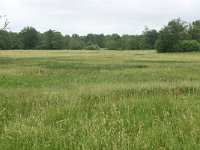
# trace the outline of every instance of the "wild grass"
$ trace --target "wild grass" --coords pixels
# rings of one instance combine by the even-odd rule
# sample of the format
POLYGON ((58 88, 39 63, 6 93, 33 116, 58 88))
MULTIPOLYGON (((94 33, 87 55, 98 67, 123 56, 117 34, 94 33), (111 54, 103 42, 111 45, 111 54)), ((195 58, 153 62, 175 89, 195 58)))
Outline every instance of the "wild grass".
POLYGON ((200 53, 168 54, 158 54, 153 51, 0 51, 0 150, 26 150, 30 149, 34 150, 77 149, 172 149, 200 149, 200 53))

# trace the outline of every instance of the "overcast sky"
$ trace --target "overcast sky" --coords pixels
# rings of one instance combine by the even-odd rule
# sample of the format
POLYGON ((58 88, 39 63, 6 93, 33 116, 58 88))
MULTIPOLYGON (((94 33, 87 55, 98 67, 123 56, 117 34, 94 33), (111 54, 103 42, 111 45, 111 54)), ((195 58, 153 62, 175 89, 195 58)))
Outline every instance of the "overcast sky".
POLYGON ((184 20, 188 21, 199 20, 200 18, 200 0, 0 0, 0 14, 2 15, 6 14, 10 22, 11 22, 9 26, 12 31, 20 31, 23 27, 28 26, 32 26, 41 32, 47 31, 49 29, 57 30, 65 34, 70 34, 77 33, 83 35, 90 33, 99 33, 109 34, 113 33, 124 34, 141 34, 146 24, 150 29, 156 29, 158 30, 170 20, 180 17, 184 20))

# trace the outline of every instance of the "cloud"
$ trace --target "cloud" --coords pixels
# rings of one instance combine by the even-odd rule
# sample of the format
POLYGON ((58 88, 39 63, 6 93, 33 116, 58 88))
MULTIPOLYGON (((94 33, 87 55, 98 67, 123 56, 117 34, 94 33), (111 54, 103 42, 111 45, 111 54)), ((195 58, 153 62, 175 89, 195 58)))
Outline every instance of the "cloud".
POLYGON ((127 0, 50 0, 3 0, 0 6, 1 14, 7 14, 8 17, 11 23, 10 26, 13 31, 20 31, 23 27, 28 26, 33 26, 40 31, 43 32, 51 28, 60 31, 64 34, 69 34, 76 33, 80 34, 95 33, 102 33, 109 34, 113 33, 126 34, 137 34, 141 33, 145 25, 147 25, 151 28, 159 29, 169 21, 169 20, 180 17, 185 20, 190 21, 198 19, 198 17, 200 10, 200 1, 196 0, 127 0))

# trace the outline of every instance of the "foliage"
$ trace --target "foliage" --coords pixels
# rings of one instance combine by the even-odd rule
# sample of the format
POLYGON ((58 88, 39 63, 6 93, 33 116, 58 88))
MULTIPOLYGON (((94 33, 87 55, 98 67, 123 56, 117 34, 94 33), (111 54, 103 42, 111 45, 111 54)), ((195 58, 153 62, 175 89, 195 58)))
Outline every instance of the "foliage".
POLYGON ((195 40, 185 40, 180 42, 174 47, 176 48, 174 48, 176 52, 189 52, 196 51, 200 51, 200 43, 195 40))
POLYGON ((156 46, 155 46, 158 52, 175 52, 175 48, 174 50, 175 45, 181 41, 182 40, 187 40, 189 37, 189 35, 187 31, 187 26, 186 22, 182 21, 179 17, 179 19, 175 19, 169 22, 167 26, 166 26, 160 31, 158 41, 157 39, 156 46))
POLYGON ((192 24, 191 26, 190 24, 189 33, 191 35, 192 39, 197 40, 199 43, 200 41, 200 20, 196 20, 198 21, 194 21, 192 24))
POLYGON ((70 41, 71 37, 69 35, 65 35, 64 38, 64 48, 66 49, 70 49, 70 41))
POLYGON ((61 33, 56 31, 50 30, 42 34, 41 39, 42 39, 40 49, 51 49, 49 50, 56 49, 54 50, 59 49, 64 49, 64 38, 61 33))
POLYGON ((89 50, 99 50, 100 49, 98 45, 95 45, 93 44, 88 46, 84 49, 89 50))
POLYGON ((102 34, 98 35, 96 34, 88 34, 88 35, 84 37, 84 41, 87 45, 91 45, 92 44, 97 45, 101 48, 105 48, 106 41, 105 40, 105 36, 102 34))
POLYGON ((84 43, 82 39, 83 38, 76 34, 73 34, 70 40, 69 44, 69 48, 73 50, 81 50, 85 47, 84 43))
POLYGON ((10 37, 8 32, 4 30, 0 30, 0 49, 5 50, 11 49, 10 37))
POLYGON ((113 35, 106 37, 108 38, 107 41, 107 48, 110 50, 120 50, 122 48, 121 37, 117 34, 111 34, 113 35))
POLYGON ((158 39, 159 34, 156 30, 152 29, 154 30, 149 30, 147 26, 144 32, 143 31, 144 39, 145 49, 154 49, 155 44, 157 39, 158 39))
POLYGON ((133 37, 128 35, 122 35, 121 40, 121 45, 123 50, 133 50, 134 49, 133 46, 133 37))
POLYGON ((35 28, 31 27, 25 27, 19 34, 22 40, 24 47, 24 49, 35 49, 36 47, 39 43, 39 34, 35 28))
POLYGON ((0 39, 0 48, 3 49, 47 49, 51 50, 68 49, 74 50, 91 49, 97 49, 101 48, 111 50, 144 50, 156 49, 159 53, 166 52, 179 52, 196 51, 198 43, 190 40, 195 40, 200 43, 200 20, 195 21, 190 24, 178 18, 171 21, 158 32, 155 28, 150 30, 147 26, 141 35, 123 35, 121 36, 117 34, 108 35, 100 34, 89 34, 85 36, 81 36, 77 34, 69 35, 62 35, 59 31, 49 30, 43 33, 38 32, 35 28, 31 27, 27 27, 23 29, 20 33, 6 32, 1 32, 0 39), (190 46, 185 46, 189 44, 190 46), (196 47, 191 46, 196 45, 196 47), (181 46, 183 48, 181 51, 181 46))
POLYGON ((11 45, 10 49, 23 49, 23 44, 21 39, 18 33, 13 32, 9 32, 10 40, 10 47, 11 45))

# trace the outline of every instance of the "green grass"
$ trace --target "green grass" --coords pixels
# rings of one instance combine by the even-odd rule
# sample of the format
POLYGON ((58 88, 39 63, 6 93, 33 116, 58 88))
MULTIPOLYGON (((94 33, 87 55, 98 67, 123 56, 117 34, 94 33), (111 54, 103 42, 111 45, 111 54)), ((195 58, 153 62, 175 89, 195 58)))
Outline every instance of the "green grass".
POLYGON ((200 53, 168 54, 158 54, 153 51, 0 51, 0 150, 25 150, 29 149, 36 150, 79 149, 153 149, 151 150, 160 149, 178 150, 187 149, 200 149, 200 53))

